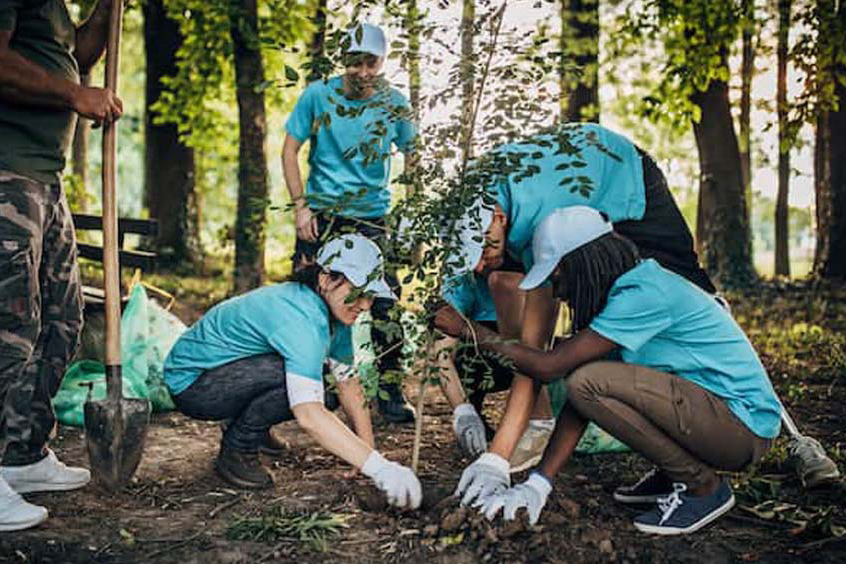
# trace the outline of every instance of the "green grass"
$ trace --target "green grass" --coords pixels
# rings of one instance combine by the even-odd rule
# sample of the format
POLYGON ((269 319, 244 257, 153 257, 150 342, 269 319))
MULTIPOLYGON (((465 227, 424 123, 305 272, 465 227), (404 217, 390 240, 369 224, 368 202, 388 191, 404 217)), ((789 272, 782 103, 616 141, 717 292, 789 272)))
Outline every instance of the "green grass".
POLYGON ((227 538, 234 540, 245 540, 265 542, 274 542, 287 541, 303 543, 317 551, 322 552, 327 551, 329 539, 340 536, 342 529, 349 527, 347 521, 349 517, 345 515, 323 512, 304 512, 290 511, 278 506, 272 506, 257 517, 236 517, 227 527, 227 538))

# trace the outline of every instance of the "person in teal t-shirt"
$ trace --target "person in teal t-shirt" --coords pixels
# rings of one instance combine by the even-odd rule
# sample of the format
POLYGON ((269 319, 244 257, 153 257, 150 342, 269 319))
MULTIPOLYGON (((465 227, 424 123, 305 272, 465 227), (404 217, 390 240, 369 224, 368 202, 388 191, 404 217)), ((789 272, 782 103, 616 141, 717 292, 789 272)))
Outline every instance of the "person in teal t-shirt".
MULTIPOLYGON (((779 433, 782 408, 765 370, 747 337, 731 316, 710 294, 651 259, 641 260, 635 244, 613 231, 612 224, 598 211, 585 206, 574 206, 553 211, 540 223, 533 236, 533 265, 519 287, 528 290, 550 280, 555 295, 570 306, 574 334, 547 353, 518 344, 506 344, 481 326, 473 325, 481 346, 510 358, 519 370, 542 383, 567 377, 567 402, 557 420, 555 431, 538 465, 526 482, 509 488, 506 460, 492 451, 484 454, 463 472, 458 488, 465 504, 478 499, 483 511, 491 520, 504 507, 504 518, 513 520, 519 507, 527 508, 532 523, 536 522, 552 488, 552 479, 569 458, 590 420, 656 464, 657 468, 633 486, 617 488, 613 498, 624 503, 657 503, 656 508, 637 517, 633 524, 641 531, 658 534, 683 534, 696 531, 728 511, 735 504, 730 484, 716 474, 717 470, 739 471, 759 460, 779 433), (622 363, 602 360, 613 351, 621 353, 622 363)), ((461 316, 446 306, 437 312, 436 326, 451 335, 462 335, 468 330, 461 316)))
MULTIPOLYGON (((700 266, 689 229, 669 190, 665 177, 652 158, 625 137, 597 124, 567 123, 519 141, 498 147, 479 157, 469 168, 457 197, 469 207, 459 220, 453 262, 459 264, 458 272, 472 270, 486 278, 497 303, 513 304, 521 294, 509 273, 503 271, 506 260, 518 261, 524 273, 532 267, 532 235, 541 221, 556 208, 575 205, 585 205, 604 212, 614 224, 616 230, 634 243, 643 257, 654 258, 665 267, 686 277, 709 293, 716 291, 708 276, 700 266)), ((512 471, 537 463, 554 426, 551 407, 545 388, 539 391, 528 378, 518 377, 513 382, 503 421, 510 422, 529 421, 519 434, 509 427, 494 437, 491 448, 500 455, 510 460, 512 471)), ((519 338, 528 345, 542 349, 550 342, 560 308, 546 284, 525 294, 523 308, 511 310, 503 322, 520 328, 519 338)))
POLYGON ((257 289, 218 304, 178 339, 164 363, 164 379, 179 410, 193 418, 227 422, 214 468, 224 479, 243 488, 265 488, 273 485, 272 476, 259 460, 259 450, 272 445, 270 428, 277 423, 293 419, 323 447, 361 470, 387 495, 389 502, 400 507, 417 507, 421 500, 421 487, 412 470, 385 459, 375 450, 371 423, 360 382, 349 365, 353 363, 348 331, 338 329, 352 324, 360 313, 369 309, 375 297, 395 298, 384 279, 381 253, 374 243, 359 235, 345 235, 331 240, 320 249, 314 264, 295 273, 292 281, 257 289), (355 435, 324 406, 323 364, 328 358, 337 380, 339 398, 355 430, 355 435))
MULTIPOLYGON (((412 153, 416 134, 408 101, 397 89, 391 87, 380 74, 387 51, 385 35, 381 29, 369 24, 361 24, 350 31, 344 58, 346 69, 345 74, 310 83, 298 100, 286 123, 286 133, 282 154, 283 173, 295 212, 296 241, 293 262, 294 270, 312 260, 321 242, 337 233, 354 232, 363 234, 381 246, 386 230, 385 219, 390 203, 389 183, 392 145, 409 157, 412 153), (298 159, 300 148, 307 140, 310 144, 308 181, 304 190, 298 159)), ((373 333, 380 373, 397 372, 400 366, 401 337, 390 336, 375 327, 373 333)), ((379 398, 378 403, 383 416, 391 422, 409 422, 414 420, 413 409, 406 403, 397 385, 383 381, 382 387, 389 399, 379 398)), ((392 302, 377 299, 373 309, 374 320, 387 323, 392 302)), ((400 285, 389 272, 389 282, 396 293, 400 285)))

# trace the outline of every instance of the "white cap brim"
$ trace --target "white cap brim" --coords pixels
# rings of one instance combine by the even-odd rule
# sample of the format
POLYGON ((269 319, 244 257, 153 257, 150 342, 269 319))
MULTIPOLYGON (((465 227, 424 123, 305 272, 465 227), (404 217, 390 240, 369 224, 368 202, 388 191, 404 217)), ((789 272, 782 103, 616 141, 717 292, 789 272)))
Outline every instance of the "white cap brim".
POLYGON ((518 287, 522 290, 530 290, 542 285, 555 269, 560 259, 555 259, 534 265, 520 283, 518 287))
POLYGON ((379 278, 372 281, 365 287, 365 291, 373 294, 377 298, 383 298, 397 301, 396 300, 398 299, 389 286, 383 278, 379 278))

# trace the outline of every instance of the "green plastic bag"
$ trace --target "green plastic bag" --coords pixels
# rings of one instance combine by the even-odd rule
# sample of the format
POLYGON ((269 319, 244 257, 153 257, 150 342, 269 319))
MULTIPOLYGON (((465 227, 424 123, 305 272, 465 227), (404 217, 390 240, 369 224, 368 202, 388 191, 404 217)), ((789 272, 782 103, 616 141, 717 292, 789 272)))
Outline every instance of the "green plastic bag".
MULTIPOLYGON (((593 423, 590 423, 576 447, 576 452, 584 454, 594 454, 614 452, 626 452, 630 450, 626 445, 593 423)), ((566 382, 562 379, 558 379, 547 386, 551 404, 552 404, 553 413, 557 418, 566 400, 566 382)))
MULTIPOLYGON (((124 397, 150 399, 153 411, 169 411, 175 408, 162 376, 164 360, 178 337, 187 328, 180 320, 148 298, 143 286, 135 284, 121 318, 121 360, 124 397)), ((88 395, 89 382, 93 384, 93 399, 105 398, 105 369, 101 361, 81 360, 71 365, 66 372, 62 385, 53 400, 53 406, 59 421, 64 424, 82 427, 84 422, 83 407, 88 395)))

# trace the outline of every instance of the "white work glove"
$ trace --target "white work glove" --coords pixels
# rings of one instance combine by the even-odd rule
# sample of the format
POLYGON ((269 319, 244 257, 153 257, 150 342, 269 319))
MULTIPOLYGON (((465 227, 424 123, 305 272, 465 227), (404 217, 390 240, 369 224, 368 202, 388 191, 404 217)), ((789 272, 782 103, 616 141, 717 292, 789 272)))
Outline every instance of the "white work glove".
POLYGON ((502 493, 488 498, 479 510, 484 513, 488 520, 493 520, 501 508, 503 511, 503 518, 507 521, 515 519, 518 508, 527 508, 530 524, 535 525, 552 489, 550 481, 538 472, 532 472, 526 481, 513 487, 502 493))
POLYGON ((422 501, 422 492, 420 483, 417 477, 411 469, 386 459, 377 451, 373 450, 361 468, 362 473, 373 480, 376 486, 385 493, 389 503, 397 507, 417 509, 422 501))
POLYGON ((464 470, 461 476, 455 495, 463 495, 460 505, 468 505, 472 503, 474 507, 479 507, 490 496, 504 492, 510 485, 509 462, 497 454, 486 452, 464 470))
POLYGON ((462 403, 454 408, 453 419, 453 429, 460 446, 468 455, 475 457, 483 453, 487 450, 487 444, 484 424, 481 418, 472 405, 468 403, 462 403))

